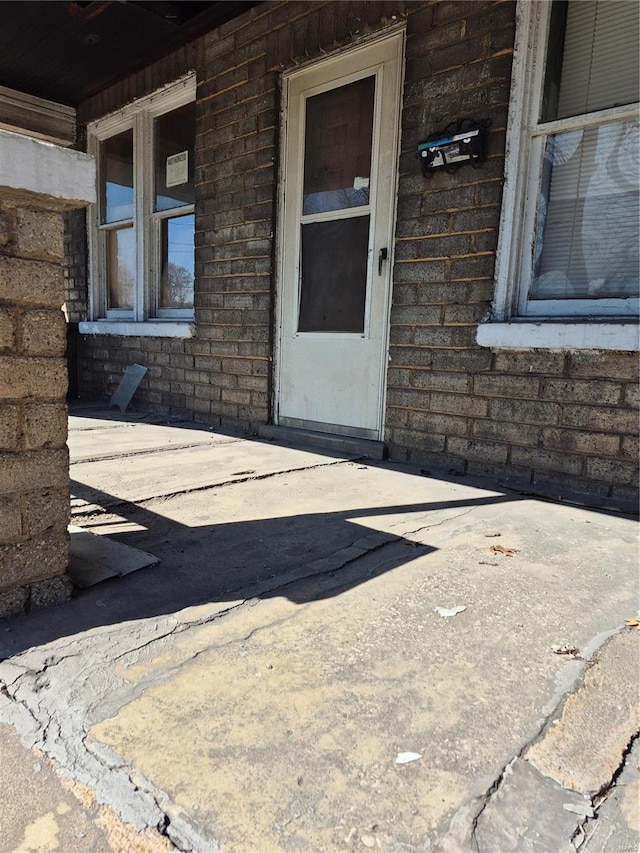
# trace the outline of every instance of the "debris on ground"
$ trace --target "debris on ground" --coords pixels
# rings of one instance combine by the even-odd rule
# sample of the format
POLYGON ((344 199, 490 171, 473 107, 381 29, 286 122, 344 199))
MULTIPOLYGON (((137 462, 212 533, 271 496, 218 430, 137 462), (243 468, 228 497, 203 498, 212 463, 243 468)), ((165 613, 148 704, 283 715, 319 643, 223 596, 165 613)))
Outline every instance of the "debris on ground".
POLYGON ((582 659, 580 655, 580 650, 576 647, 563 645, 558 647, 552 647, 552 651, 557 655, 566 656, 570 658, 577 659, 582 659))
POLYGON ((567 803, 563 804, 563 809, 569 812, 588 818, 593 818, 595 815, 595 811, 593 807, 590 803, 585 802, 584 804, 567 803))
POLYGON ((495 554, 499 553, 505 556, 509 557, 513 556, 518 553, 517 549, 507 547, 500 545, 490 545, 490 551, 495 554))
POLYGON ((436 612, 443 618, 450 618, 455 616, 460 613, 464 612, 467 608, 466 604, 465 606, 460 605, 450 609, 439 607, 435 608, 436 612))
POLYGON ((423 758, 421 754, 413 752, 402 752, 397 755, 395 763, 398 765, 406 764, 423 758))

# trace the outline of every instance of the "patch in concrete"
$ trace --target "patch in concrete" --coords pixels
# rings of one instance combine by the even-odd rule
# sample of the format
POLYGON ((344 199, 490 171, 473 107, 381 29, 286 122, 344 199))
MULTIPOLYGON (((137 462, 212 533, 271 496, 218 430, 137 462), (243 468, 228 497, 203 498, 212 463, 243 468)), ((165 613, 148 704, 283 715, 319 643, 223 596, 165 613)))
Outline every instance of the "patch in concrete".
POLYGON ((543 738, 529 749, 526 756, 542 773, 568 788, 587 794, 595 794, 608 784, 614 775, 633 736, 640 728, 640 710, 638 700, 638 661, 640 657, 640 631, 628 628, 604 646, 596 660, 587 670, 582 684, 578 690, 567 698, 558 723, 548 729, 543 738))
POLYGON ((579 823, 585 821, 580 815, 566 807, 572 807, 580 811, 586 807, 590 808, 592 804, 579 794, 565 790, 554 781, 545 777, 527 762, 517 758, 505 771, 501 784, 479 816, 476 821, 474 836, 478 853, 539 853, 544 850, 556 853, 576 853, 571 840, 579 823))

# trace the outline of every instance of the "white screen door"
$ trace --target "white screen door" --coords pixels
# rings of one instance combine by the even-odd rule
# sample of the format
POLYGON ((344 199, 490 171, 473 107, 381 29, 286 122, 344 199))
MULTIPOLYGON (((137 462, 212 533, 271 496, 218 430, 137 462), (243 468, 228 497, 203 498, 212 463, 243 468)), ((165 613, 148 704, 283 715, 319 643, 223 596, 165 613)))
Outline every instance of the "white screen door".
POLYGON ((294 73, 286 78, 286 123, 283 144, 283 192, 279 296, 280 332, 279 336, 276 417, 279 424, 376 439, 381 438, 397 161, 401 73, 404 33, 396 34, 294 73))

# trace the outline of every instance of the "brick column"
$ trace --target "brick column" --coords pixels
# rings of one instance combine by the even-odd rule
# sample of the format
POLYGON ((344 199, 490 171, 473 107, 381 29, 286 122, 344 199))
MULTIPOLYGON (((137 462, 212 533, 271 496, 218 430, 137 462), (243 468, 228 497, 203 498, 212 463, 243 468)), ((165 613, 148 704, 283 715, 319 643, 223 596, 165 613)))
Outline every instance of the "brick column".
POLYGON ((0 134, 0 192, 0 619, 31 608, 57 602, 68 597, 71 587, 67 576, 68 558, 69 483, 66 396, 67 383, 65 319, 61 309, 64 300, 63 255, 63 213, 95 198, 92 158, 12 134, 0 134))

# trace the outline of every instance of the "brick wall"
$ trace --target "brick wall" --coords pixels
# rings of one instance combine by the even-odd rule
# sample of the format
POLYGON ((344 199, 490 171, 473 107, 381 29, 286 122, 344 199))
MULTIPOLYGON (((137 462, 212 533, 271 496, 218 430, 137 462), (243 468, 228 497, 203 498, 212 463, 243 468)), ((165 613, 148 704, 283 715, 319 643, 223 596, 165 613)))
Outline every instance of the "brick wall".
POLYGON ((409 16, 401 162, 386 421, 391 458, 408 460, 459 474, 485 475, 498 481, 558 497, 590 496, 606 503, 637 507, 637 468, 638 426, 637 403, 638 358, 630 353, 488 350, 475 345, 477 323, 489 313, 493 289, 494 255, 498 236, 514 24, 514 3, 441 2, 409 16), (452 175, 441 170, 428 179, 421 177, 414 155, 418 141, 454 119, 466 116, 491 120, 487 160, 477 171, 467 166, 452 175))
POLYGON ((280 72, 355 41, 406 16, 407 42, 385 437, 391 457, 461 474, 474 474, 556 496, 588 495, 604 502, 634 503, 637 478, 634 453, 637 446, 637 359, 625 353, 491 351, 475 345, 477 324, 490 310, 501 200, 507 114, 516 4, 489 0, 456 0, 452 2, 276 2, 262 4, 195 43, 112 88, 79 109, 83 121, 97 117, 195 67, 197 71, 196 337, 188 340, 90 338, 84 342, 81 366, 85 395, 100 397, 113 391, 126 364, 137 361, 150 367, 136 398, 136 405, 177 412, 208 421, 252 430, 271 419, 274 285, 273 238, 276 225, 280 72), (418 142, 457 118, 490 119, 488 158, 477 170, 465 165, 452 175, 440 170, 427 180, 421 174, 415 150, 418 142))
POLYGON ((67 598, 70 586, 65 574, 68 562, 69 477, 68 473, 65 348, 65 325, 61 307, 64 297, 62 261, 63 251, 62 213, 44 208, 28 198, 0 194, 0 617, 11 615, 31 606, 38 606, 67 598))
POLYGON ((102 399, 114 390, 126 364, 136 361, 150 368, 135 396, 135 405, 186 415, 216 424, 254 431, 271 418, 272 319, 274 282, 273 247, 277 178, 279 107, 279 72, 296 64, 326 53, 398 18, 406 4, 399 2, 353 2, 349 3, 279 2, 260 5, 194 43, 102 93, 78 109, 80 121, 92 120, 196 67, 198 83, 196 110, 196 277, 195 308, 196 336, 191 339, 84 337, 80 361, 82 396, 102 399))

